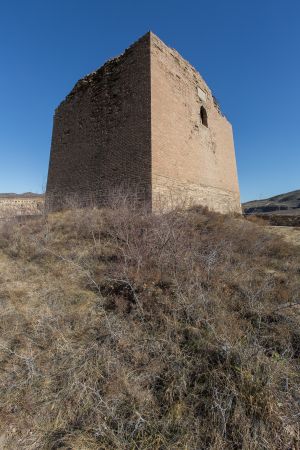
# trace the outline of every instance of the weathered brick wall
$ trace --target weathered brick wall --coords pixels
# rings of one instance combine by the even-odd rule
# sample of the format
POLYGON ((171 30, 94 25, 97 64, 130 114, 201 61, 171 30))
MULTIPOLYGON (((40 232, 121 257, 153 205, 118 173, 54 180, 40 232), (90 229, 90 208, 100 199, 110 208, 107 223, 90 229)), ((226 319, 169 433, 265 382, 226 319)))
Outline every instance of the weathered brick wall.
POLYGON ((44 199, 42 196, 33 198, 29 197, 29 198, 24 197, 21 198, 17 196, 15 197, 9 196, 11 197, 0 197, 0 219, 5 219, 14 217, 18 216, 31 215, 38 215, 42 213, 44 204, 44 199))
POLYGON ((121 187, 125 189, 137 189, 150 200, 151 192, 150 111, 150 35, 148 34, 131 46, 123 55, 108 62, 102 67, 78 82, 72 91, 56 110, 54 122, 47 188, 47 201, 49 208, 56 208, 68 198, 79 202, 100 201, 109 192, 121 187))
POLYGON ((153 199, 154 204, 163 197, 171 195, 171 201, 178 195, 184 199, 207 206, 212 209, 223 212, 234 211, 240 212, 240 202, 232 131, 232 127, 225 117, 221 114, 209 88, 195 69, 174 50, 169 48, 159 39, 151 33, 151 85, 152 173, 153 199), (208 128, 201 123, 200 114, 201 105, 205 108, 208 118, 208 128), (200 100, 198 93, 198 88, 202 90, 201 97, 206 96, 206 100, 200 100))

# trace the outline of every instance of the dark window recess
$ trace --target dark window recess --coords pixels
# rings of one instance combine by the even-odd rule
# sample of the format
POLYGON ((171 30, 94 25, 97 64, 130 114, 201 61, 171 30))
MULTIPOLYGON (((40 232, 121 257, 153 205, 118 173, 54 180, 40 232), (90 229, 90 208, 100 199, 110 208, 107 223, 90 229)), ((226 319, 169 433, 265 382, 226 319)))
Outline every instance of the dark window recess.
POLYGON ((204 126, 208 127, 208 118, 206 110, 203 106, 201 106, 200 111, 200 116, 201 122, 204 126))

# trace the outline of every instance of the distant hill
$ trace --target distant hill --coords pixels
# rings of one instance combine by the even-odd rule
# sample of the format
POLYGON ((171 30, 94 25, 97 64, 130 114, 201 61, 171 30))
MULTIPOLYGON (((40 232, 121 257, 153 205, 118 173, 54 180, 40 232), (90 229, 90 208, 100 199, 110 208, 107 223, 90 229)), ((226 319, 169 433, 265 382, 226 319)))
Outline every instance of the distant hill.
POLYGON ((11 193, 0 193, 0 198, 28 198, 43 197, 43 194, 34 193, 30 192, 26 192, 21 194, 11 193))
POLYGON ((282 194, 266 199, 260 200, 256 200, 244 203, 242 206, 245 214, 274 215, 293 215, 300 216, 300 190, 298 190, 282 194))

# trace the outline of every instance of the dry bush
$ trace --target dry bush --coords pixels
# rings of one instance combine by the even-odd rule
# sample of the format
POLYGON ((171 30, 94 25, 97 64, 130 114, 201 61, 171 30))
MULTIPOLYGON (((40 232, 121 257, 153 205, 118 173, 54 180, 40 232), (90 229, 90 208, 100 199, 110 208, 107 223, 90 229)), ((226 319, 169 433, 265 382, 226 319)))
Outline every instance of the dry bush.
POLYGON ((299 441, 299 368, 300 346, 299 321, 299 255, 293 247, 267 233, 264 229, 239 217, 219 215, 201 207, 154 214, 131 199, 115 196, 109 206, 101 209, 75 209, 0 229, 0 284, 1 318, 0 351, 1 359, 0 442, 4 449, 183 449, 296 449, 299 441))

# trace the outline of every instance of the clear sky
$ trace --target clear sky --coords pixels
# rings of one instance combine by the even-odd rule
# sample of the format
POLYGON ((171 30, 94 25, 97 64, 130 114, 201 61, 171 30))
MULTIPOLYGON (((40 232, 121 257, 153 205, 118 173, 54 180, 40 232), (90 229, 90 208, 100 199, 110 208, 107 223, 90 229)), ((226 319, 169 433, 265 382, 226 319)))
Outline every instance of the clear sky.
POLYGON ((48 165, 53 113, 55 108, 70 90, 78 79, 102 65, 106 60, 119 54, 134 41, 150 29, 170 46, 176 48, 203 76, 221 105, 223 112, 233 124, 242 201, 266 197, 300 188, 300 0, 294 0, 126 0, 0 0, 0 192, 42 191, 45 187, 48 165))

